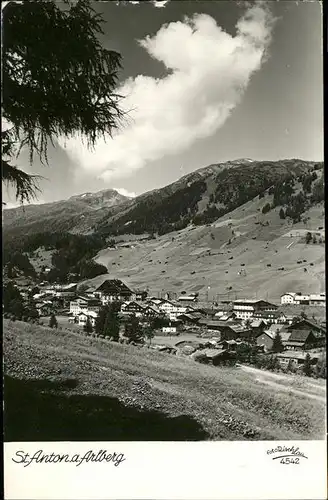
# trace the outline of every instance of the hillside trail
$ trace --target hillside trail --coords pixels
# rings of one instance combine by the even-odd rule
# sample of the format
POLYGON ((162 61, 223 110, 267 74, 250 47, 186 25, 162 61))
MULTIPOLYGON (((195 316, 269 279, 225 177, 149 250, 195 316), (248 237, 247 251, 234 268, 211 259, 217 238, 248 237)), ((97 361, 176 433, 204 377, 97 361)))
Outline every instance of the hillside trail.
MULTIPOLYGON (((286 375, 273 373, 265 371, 245 365, 240 365, 240 368, 245 371, 251 373, 255 375, 255 380, 280 390, 302 396, 322 402, 326 402, 326 397, 309 392, 305 389, 301 390, 288 386, 282 384, 277 381, 282 380, 286 381, 290 380, 290 376, 286 375), (273 379, 278 380, 275 382, 273 379)), ((316 389, 321 389, 325 390, 325 387, 312 383, 308 384, 316 389)))

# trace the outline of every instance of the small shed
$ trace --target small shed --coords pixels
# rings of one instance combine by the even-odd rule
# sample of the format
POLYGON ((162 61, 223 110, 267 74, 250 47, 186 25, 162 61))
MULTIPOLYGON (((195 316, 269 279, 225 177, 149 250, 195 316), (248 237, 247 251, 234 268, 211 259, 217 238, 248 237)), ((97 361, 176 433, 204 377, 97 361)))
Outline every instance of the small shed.
POLYGON ((209 363, 213 364, 215 366, 222 364, 227 361, 230 361, 234 359, 234 356, 228 350, 224 349, 205 349, 200 352, 205 355, 209 363))

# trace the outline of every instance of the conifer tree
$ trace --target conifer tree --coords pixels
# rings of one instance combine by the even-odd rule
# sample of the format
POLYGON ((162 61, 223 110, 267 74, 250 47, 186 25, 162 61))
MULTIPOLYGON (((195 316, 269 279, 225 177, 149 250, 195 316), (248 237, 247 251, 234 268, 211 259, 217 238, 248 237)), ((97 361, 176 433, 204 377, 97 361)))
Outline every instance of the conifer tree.
POLYGON ((92 333, 93 329, 91 321, 89 317, 87 317, 87 319, 86 323, 83 328, 84 332, 88 334, 92 333))
POLYGON ((58 323, 56 317, 54 313, 52 313, 49 320, 49 327, 52 328, 56 328, 58 327, 58 323))
POLYGON ((303 373, 307 376, 311 376, 312 372, 313 372, 311 362, 311 358, 309 353, 307 353, 304 362, 303 369, 303 373))
POLYGON ((124 335, 128 338, 130 342, 140 342, 143 338, 143 334, 138 318, 134 315, 129 318, 129 319, 125 325, 125 331, 124 335))
POLYGON ((47 163, 47 151, 48 143, 53 143, 60 136, 65 138, 81 133, 86 139, 87 146, 93 146, 99 137, 110 136, 120 125, 124 114, 119 105, 121 98, 115 91, 118 80, 118 72, 121 67, 121 57, 119 53, 103 47, 100 41, 104 19, 93 9, 90 0, 63 0, 63 2, 34 0, 33 2, 7 2, 2 9, 3 42, 2 47, 2 82, 3 88, 2 115, 9 127, 2 131, 2 180, 15 188, 17 198, 23 202, 34 198, 39 190, 38 177, 29 174, 20 169, 13 163, 17 153, 23 146, 29 150, 31 165, 36 154, 43 163, 47 163))
POLYGON ((279 332, 277 332, 273 340, 272 351, 276 353, 282 352, 284 349, 281 336, 279 332))

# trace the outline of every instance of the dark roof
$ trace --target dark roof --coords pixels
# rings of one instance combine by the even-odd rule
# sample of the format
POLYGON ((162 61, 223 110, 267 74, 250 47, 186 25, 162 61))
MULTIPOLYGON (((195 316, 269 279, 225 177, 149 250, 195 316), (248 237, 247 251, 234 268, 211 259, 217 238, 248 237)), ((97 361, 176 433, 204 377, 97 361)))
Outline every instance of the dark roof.
POLYGON ((214 358, 219 356, 225 353, 226 351, 226 349, 205 349, 200 352, 205 355, 209 358, 214 358))
POLYGON ((200 313, 182 313, 178 315, 178 318, 186 318, 192 320, 194 320, 198 321, 201 317, 202 319, 202 314, 200 313))
POLYGON ((234 327, 241 326, 237 323, 229 323, 228 325, 226 321, 218 320, 210 320, 206 322, 207 326, 214 326, 221 327, 225 329, 233 329, 234 327))
POLYGON ((88 298, 87 301, 88 306, 96 306, 101 305, 101 301, 98 299, 88 298))
POLYGON ((102 292, 106 294, 115 294, 130 295, 133 293, 132 292, 122 281, 117 279, 112 279, 114 280, 107 280, 102 283, 96 290, 98 292, 102 292))
POLYGON ((175 343, 175 347, 193 346, 197 347, 201 345, 201 342, 199 342, 195 340, 182 340, 175 343))
POLYGON ((205 320, 201 320, 201 324, 204 324, 209 327, 213 326, 217 326, 218 327, 222 326, 222 322, 216 321, 205 320))
POLYGON ((312 333, 306 330, 292 330, 290 337, 288 338, 288 342, 305 342, 308 338, 310 335, 312 333))
POLYGON ((205 314, 210 316, 214 316, 217 311, 211 308, 203 307, 202 306, 201 311, 205 314))
POLYGON ((255 306, 258 305, 266 305, 270 307, 270 308, 277 309, 278 307, 278 306, 274 304, 264 300, 248 299, 250 300, 244 299, 238 299, 232 302, 235 305, 247 305, 251 304, 255 306))
POLYGON ((326 328, 320 325, 319 324, 304 318, 299 321, 298 322, 288 326, 287 329, 289 330, 298 329, 294 327, 296 327, 302 324, 306 324, 307 325, 311 328, 312 327, 318 330, 322 331, 326 331, 326 328))

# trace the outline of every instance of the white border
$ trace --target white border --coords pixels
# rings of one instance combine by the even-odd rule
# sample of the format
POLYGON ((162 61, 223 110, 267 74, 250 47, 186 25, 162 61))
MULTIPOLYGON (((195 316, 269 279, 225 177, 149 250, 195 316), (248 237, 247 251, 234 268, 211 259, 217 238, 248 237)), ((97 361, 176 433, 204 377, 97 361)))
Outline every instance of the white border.
POLYGON ((267 499, 284 500, 327 499, 326 483, 327 479, 326 441, 309 441, 207 442, 92 442, 4 443, 5 493, 5 500, 34 499, 32 500, 82 500, 97 499, 188 500, 262 500, 267 499), (72 454, 84 454, 92 449, 96 454, 100 450, 105 450, 109 453, 123 453, 125 459, 116 467, 113 462, 89 463, 84 462, 79 466, 73 463, 33 463, 26 467, 13 461, 17 450, 32 454, 41 449, 45 453, 72 454), (299 459, 299 464, 281 464, 279 459, 271 459, 277 454, 268 452, 278 446, 293 447, 306 456, 299 459))

